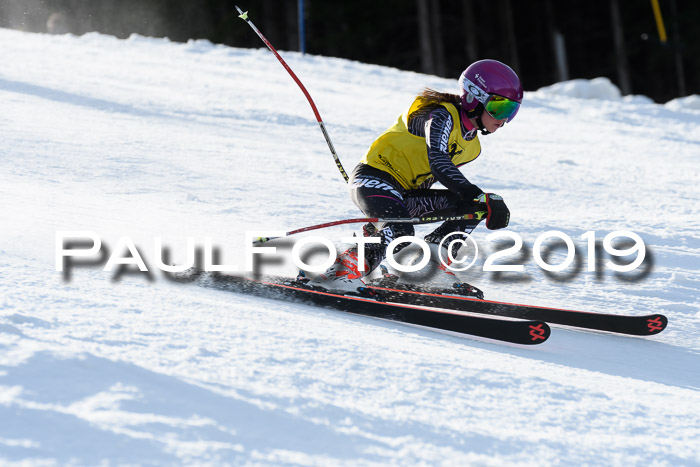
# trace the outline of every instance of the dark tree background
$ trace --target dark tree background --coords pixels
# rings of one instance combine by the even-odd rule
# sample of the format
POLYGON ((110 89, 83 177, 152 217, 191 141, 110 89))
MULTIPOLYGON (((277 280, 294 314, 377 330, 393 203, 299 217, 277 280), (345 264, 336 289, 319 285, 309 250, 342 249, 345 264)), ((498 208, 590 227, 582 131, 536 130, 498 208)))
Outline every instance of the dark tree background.
MULTIPOLYGON (((650 0, 532 0, 528 1, 506 0, 365 0, 339 1, 305 0, 306 45, 307 53, 345 58, 456 78, 471 61, 481 58, 495 58, 510 64, 521 76, 526 90, 532 90, 564 79, 608 77, 625 93, 644 94, 661 103, 683 95, 700 94, 700 0, 659 0, 668 37, 666 44, 660 42, 650 0), (566 68, 557 65, 557 42, 565 52, 566 68)), ((251 29, 239 19, 232 0, 0 0, 0 26, 30 31, 80 34, 96 31, 124 38, 134 33, 180 41, 203 39, 239 47, 265 47, 251 29)), ((278 50, 299 50, 297 0, 237 0, 240 5, 278 50)))

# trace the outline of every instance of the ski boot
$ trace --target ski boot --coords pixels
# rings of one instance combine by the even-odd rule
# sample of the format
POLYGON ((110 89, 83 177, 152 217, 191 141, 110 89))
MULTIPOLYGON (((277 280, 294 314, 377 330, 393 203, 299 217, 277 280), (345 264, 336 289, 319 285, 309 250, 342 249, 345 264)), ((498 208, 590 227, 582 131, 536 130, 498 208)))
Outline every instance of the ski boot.
POLYGON ((365 271, 359 271, 357 248, 350 248, 339 255, 334 264, 328 270, 307 282, 308 285, 317 288, 322 288, 334 293, 353 294, 365 295, 364 291, 367 287, 362 278, 368 270, 368 265, 365 260, 365 271))
MULTIPOLYGON (((402 289, 421 292, 456 295, 478 298, 483 299, 484 295, 481 290, 459 279, 452 271, 447 268, 452 262, 449 258, 447 248, 443 246, 441 250, 439 244, 432 242, 427 242, 430 249, 430 262, 420 271, 409 273, 392 274, 382 265, 382 275, 378 280, 371 282, 371 286, 378 287, 402 289)), ((423 257, 423 250, 416 245, 411 245, 397 254, 397 260, 400 264, 411 265, 418 263, 423 257)))

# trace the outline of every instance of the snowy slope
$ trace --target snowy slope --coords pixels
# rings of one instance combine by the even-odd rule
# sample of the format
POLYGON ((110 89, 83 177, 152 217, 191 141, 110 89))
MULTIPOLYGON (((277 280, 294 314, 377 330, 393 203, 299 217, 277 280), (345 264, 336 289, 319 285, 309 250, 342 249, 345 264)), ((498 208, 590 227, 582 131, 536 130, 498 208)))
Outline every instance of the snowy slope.
MULTIPOLYGON (((0 461, 32 464, 177 463, 306 465, 407 464, 496 465, 700 465, 700 158, 700 113, 695 96, 661 106, 639 96, 623 99, 604 81, 563 83, 527 94, 518 118, 495 135, 483 138, 483 155, 463 169, 472 182, 504 196, 512 212, 511 231, 519 233, 529 248, 542 232, 560 230, 573 238, 585 260, 584 231, 595 230, 599 239, 616 229, 637 232, 647 244, 651 266, 640 280, 580 270, 564 281, 546 277, 528 255, 525 273, 502 281, 475 268, 461 277, 484 289, 490 299, 619 313, 661 312, 669 316, 669 329, 650 339, 555 328, 549 341, 531 349, 445 334, 389 322, 172 283, 159 273, 114 275, 94 266, 75 268, 67 281, 55 269, 55 233, 60 230, 94 230, 111 250, 122 236, 132 238, 149 265, 153 265, 153 238, 161 236, 176 260, 184 260, 186 237, 212 237, 226 263, 242 264, 245 230, 285 230, 358 215, 305 99, 269 51, 234 49, 199 41, 181 44, 135 36, 124 41, 93 33, 81 37, 34 35, 0 29, 0 139, 0 461)), ((286 59, 313 95, 345 167, 350 170, 376 135, 385 129, 424 86, 453 91, 456 81, 341 60, 285 53, 286 59)), ((350 227, 321 232, 336 239, 353 232, 350 227)), ((474 235, 488 251, 485 228, 474 235)))

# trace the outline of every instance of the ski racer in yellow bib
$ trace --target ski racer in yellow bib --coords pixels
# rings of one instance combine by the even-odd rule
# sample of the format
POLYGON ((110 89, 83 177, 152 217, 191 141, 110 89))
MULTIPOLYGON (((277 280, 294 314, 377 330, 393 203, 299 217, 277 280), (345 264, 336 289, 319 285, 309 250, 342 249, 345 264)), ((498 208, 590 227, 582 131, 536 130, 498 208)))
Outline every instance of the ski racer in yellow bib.
MULTIPOLYGON (((388 173, 406 190, 417 189, 426 181, 430 180, 434 177, 428 156, 428 147, 426 143, 426 138, 412 133, 408 130, 410 118, 414 113, 427 106, 435 105, 435 101, 431 101, 429 96, 418 96, 407 111, 400 116, 395 124, 381 135, 371 146, 369 150, 360 163, 368 165, 388 173)), ((440 136, 440 145, 450 157, 451 162, 458 167, 475 159, 480 153, 481 147, 477 136, 473 132, 467 133, 471 139, 467 140, 458 125, 445 125, 440 136)), ((460 122, 459 113, 455 105, 447 102, 439 102, 439 106, 445 107, 453 122, 460 122)), ((439 100, 439 95, 434 97, 439 100)))
MULTIPOLYGON (((523 88, 517 75, 509 66, 495 60, 481 60, 470 65, 460 76, 460 95, 425 89, 394 124, 375 140, 350 176, 350 194, 353 201, 368 218, 411 218, 427 216, 457 216, 478 212, 486 212, 486 226, 490 229, 499 229, 508 226, 510 214, 501 196, 484 191, 465 177, 459 167, 476 159, 482 153, 477 131, 485 135, 493 133, 515 117, 523 97, 523 88), (446 189, 430 188, 436 182, 441 183, 446 189)), ((361 280, 385 259, 387 246, 396 238, 415 235, 412 223, 394 223, 365 224, 363 232, 366 237, 378 237, 375 243, 368 243, 364 250, 364 262, 360 265, 357 247, 344 251, 333 266, 311 282, 331 290, 354 291, 366 284, 361 280)), ((452 286, 461 288, 460 292, 483 298, 483 294, 471 285, 462 283, 446 268, 449 264, 439 263, 436 259, 440 253, 438 245, 448 233, 466 238, 482 219, 478 217, 473 219, 448 220, 424 237, 433 251, 433 260, 452 286)), ((409 244, 401 243, 394 250, 394 254, 409 244)), ((451 252, 453 259, 460 244, 456 243, 451 252)), ((450 257, 443 253, 442 258, 450 257)))

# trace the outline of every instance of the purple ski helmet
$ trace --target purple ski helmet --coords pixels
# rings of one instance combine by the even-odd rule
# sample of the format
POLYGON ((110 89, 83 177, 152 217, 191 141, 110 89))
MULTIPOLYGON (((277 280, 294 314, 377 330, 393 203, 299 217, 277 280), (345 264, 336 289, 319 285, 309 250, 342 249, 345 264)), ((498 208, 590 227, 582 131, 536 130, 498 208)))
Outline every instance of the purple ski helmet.
POLYGON ((516 73, 507 65, 499 61, 490 59, 485 59, 472 63, 461 75, 459 81, 461 92, 462 111, 468 114, 475 111, 480 104, 493 117, 499 120, 505 119, 509 122, 515 117, 523 98, 523 87, 516 73))

